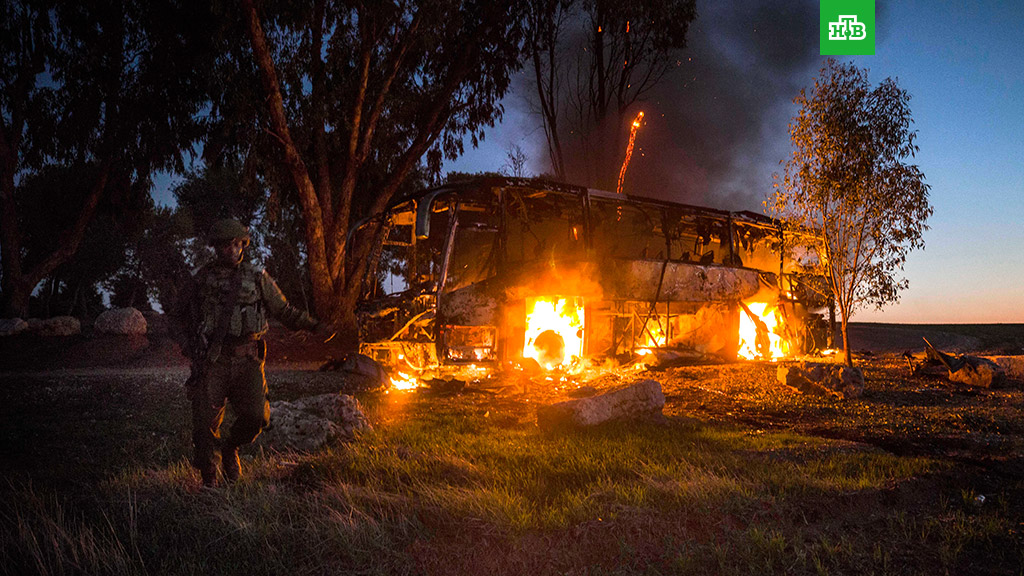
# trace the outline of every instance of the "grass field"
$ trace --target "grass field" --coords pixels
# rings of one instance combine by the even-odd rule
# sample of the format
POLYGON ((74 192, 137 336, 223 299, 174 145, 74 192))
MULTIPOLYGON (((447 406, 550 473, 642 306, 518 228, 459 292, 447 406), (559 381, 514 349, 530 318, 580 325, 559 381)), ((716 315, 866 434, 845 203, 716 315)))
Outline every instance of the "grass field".
MULTIPOLYGON (((861 400, 837 400, 799 395, 775 383, 773 366, 746 364, 676 368, 644 375, 662 381, 667 399, 664 420, 561 432, 540 430, 535 423, 535 405, 558 398, 561 392, 534 388, 444 395, 419 392, 366 395, 360 398, 375 428, 353 442, 314 454, 262 454, 251 448, 243 456, 244 480, 230 488, 202 492, 189 464, 188 410, 180 388, 183 371, 161 369, 7 373, 0 376, 0 441, 5 479, 0 489, 0 572, 20 574, 1019 574, 1024 564, 1024 395, 1019 385, 997 390, 970 390, 935 379, 910 378, 896 357, 866 359, 867 391, 861 400)), ((283 370, 269 374, 272 397, 283 399, 338 389, 328 376, 283 370)))

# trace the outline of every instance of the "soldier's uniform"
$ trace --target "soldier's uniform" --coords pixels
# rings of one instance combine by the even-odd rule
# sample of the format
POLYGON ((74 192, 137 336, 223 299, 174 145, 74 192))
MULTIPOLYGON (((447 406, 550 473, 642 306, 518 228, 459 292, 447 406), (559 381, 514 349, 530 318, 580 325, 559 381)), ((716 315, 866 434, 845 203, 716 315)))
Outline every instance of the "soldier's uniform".
MULTIPOLYGON (((236 480, 240 472, 236 448, 252 442, 269 422, 270 412, 264 369, 267 347, 262 338, 268 330, 268 317, 273 316, 291 329, 317 330, 318 322, 303 311, 291 306, 268 273, 245 260, 230 264, 219 259, 199 269, 183 293, 189 318, 190 345, 198 359, 188 385, 188 393, 192 406, 194 466, 200 470, 205 485, 216 483, 219 449, 223 457, 222 464, 226 480, 236 480), (226 437, 221 439, 220 428, 224 417, 226 400, 231 402, 236 419, 226 437)), ((236 222, 237 229, 228 224, 220 227, 229 230, 246 230, 236 222)))

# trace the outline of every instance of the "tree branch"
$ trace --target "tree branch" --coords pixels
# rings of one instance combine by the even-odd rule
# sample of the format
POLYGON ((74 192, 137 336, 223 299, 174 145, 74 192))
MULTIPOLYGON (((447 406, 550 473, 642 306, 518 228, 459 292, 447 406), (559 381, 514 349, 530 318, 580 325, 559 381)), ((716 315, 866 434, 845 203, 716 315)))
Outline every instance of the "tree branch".
POLYGON ((253 52, 267 99, 267 108, 273 129, 281 140, 286 163, 298 193, 305 217, 307 252, 310 260, 311 278, 314 283, 314 297, 317 309, 322 313, 332 309, 329 299, 332 294, 330 276, 327 272, 327 260, 325 246, 322 210, 307 168, 298 151, 291 136, 285 115, 283 99, 273 60, 253 0, 240 0, 247 26, 253 52))

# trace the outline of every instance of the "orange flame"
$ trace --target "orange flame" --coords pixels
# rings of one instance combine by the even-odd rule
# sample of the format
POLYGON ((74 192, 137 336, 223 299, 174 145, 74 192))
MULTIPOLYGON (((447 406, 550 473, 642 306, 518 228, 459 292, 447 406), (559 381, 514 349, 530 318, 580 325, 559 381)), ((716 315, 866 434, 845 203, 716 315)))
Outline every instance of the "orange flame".
POLYGON ((397 372, 397 377, 393 376, 390 378, 391 384, 391 388, 397 390, 411 390, 419 387, 419 381, 415 376, 411 376, 402 372, 397 372))
POLYGON ((658 316, 653 316, 647 320, 646 325, 642 322, 638 325, 643 326, 642 332, 638 334, 635 340, 635 352, 640 355, 645 355, 650 354, 652 348, 657 348, 667 346, 667 340, 665 332, 661 324, 661 320, 658 316))
POLYGON ((535 359, 542 367, 549 370, 559 367, 567 367, 580 360, 583 355, 584 311, 582 299, 578 298, 552 297, 543 297, 535 300, 526 317, 526 330, 523 357, 535 359))
POLYGON ((644 114, 641 110, 632 123, 627 147, 624 160, 620 172, 618 180, 616 192, 621 194, 624 182, 625 175, 632 155, 635 141, 636 133, 641 124, 644 114))
POLYGON ((782 337, 783 329, 783 321, 778 309, 765 302, 752 302, 741 305, 739 336, 740 344, 738 355, 744 358, 751 359, 775 360, 786 357, 789 353, 789 343, 782 337))

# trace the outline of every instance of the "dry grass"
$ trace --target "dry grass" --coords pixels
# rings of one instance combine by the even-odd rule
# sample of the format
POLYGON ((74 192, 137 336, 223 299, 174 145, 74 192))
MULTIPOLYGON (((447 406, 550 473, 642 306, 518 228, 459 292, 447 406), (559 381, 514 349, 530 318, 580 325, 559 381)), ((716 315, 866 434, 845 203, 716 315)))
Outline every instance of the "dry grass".
MULTIPOLYGON (((657 373, 668 397, 667 420, 555 434, 535 427, 533 409, 542 392, 442 396, 420 393, 363 397, 376 429, 352 444, 309 455, 244 454, 245 480, 231 488, 204 492, 184 459, 188 451, 187 410, 172 377, 115 375, 64 377, 41 374, 0 377, 0 437, 10 458, 0 520, 0 564, 7 573, 88 574, 764 574, 1007 574, 1021 571, 1022 483, 1016 467, 1024 460, 1020 390, 969 392, 932 381, 906 379, 896 362, 878 358, 868 366, 868 393, 860 400, 839 401, 799 396, 774 384, 771 366, 688 367, 657 373)), ((272 395, 285 399, 331 387, 328 382, 294 372, 271 375, 272 395)))

